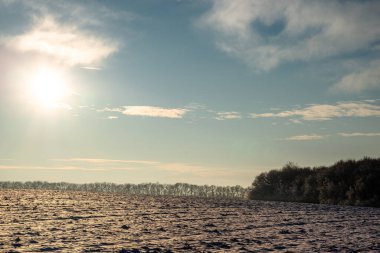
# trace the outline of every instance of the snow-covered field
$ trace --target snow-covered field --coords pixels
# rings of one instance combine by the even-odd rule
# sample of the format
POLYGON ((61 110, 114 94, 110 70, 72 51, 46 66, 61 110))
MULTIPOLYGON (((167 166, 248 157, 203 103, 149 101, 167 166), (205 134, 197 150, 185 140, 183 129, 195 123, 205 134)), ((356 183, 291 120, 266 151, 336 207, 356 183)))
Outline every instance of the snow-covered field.
POLYGON ((380 208, 367 208, 291 203, 233 200, 223 200, 182 197, 171 197, 131 196, 107 193, 65 192, 38 190, 0 190, 0 252, 215 252, 262 252, 271 251, 294 252, 380 252, 380 208))

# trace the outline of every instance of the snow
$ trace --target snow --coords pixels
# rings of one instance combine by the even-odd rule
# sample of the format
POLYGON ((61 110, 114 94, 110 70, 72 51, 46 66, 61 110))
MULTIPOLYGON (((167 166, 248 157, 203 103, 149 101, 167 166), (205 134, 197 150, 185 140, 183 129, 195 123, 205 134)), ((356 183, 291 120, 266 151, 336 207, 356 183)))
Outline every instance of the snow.
POLYGON ((380 251, 380 208, 373 208, 259 201, 210 199, 190 197, 136 196, 119 194, 41 190, 0 190, 0 252, 204 252, 263 252, 267 251, 292 252, 325 252, 380 251))

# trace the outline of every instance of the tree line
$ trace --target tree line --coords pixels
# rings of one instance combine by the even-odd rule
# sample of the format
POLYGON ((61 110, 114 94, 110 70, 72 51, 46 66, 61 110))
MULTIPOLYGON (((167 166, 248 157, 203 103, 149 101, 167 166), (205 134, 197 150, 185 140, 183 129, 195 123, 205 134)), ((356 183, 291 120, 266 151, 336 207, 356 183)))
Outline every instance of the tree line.
POLYGON ((249 193, 249 198, 257 200, 268 200, 285 201, 304 202, 328 204, 335 204, 380 207, 380 159, 375 159, 366 157, 357 161, 353 160, 339 161, 331 166, 311 167, 300 167, 293 163, 288 163, 280 170, 272 170, 268 172, 262 173, 255 178, 249 193))
POLYGON ((76 191, 99 192, 122 193, 128 194, 149 195, 187 196, 214 198, 220 198, 243 199, 248 197, 248 188, 244 188, 241 186, 225 186, 203 185, 196 185, 184 183, 168 184, 151 183, 133 184, 98 183, 94 183, 78 184, 62 182, 57 183, 40 181, 26 182, 13 182, 8 181, 4 182, 0 182, 0 188, 5 189, 43 189, 65 191, 76 191))
POLYGON ((380 207, 380 158, 376 159, 366 157, 357 161, 354 160, 340 161, 331 166, 311 167, 300 167, 293 163, 288 163, 281 169, 262 173, 255 178, 250 188, 245 188, 239 185, 233 186, 198 185, 183 183, 169 184, 151 183, 133 184, 95 183, 78 184, 62 182, 57 183, 40 181, 26 182, 14 182, 8 181, 0 182, 0 189, 46 189, 64 191, 78 191, 119 193, 143 195, 191 196, 197 197, 241 199, 264 200, 285 201, 349 205, 380 207))

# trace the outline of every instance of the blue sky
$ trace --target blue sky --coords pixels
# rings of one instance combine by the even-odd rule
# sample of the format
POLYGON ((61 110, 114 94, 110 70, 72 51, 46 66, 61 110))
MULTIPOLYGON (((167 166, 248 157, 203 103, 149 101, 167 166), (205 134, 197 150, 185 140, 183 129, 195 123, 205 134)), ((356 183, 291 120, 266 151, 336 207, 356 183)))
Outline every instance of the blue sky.
POLYGON ((95 182, 104 181, 122 183, 160 182, 165 183, 185 182, 199 184, 236 185, 249 186, 258 173, 282 166, 290 160, 304 166, 328 165, 340 159, 357 159, 365 156, 378 157, 380 142, 380 1, 253 1, 247 0, 225 1, 36 1, 0 0, 0 64, 2 71, 0 78, 0 180, 37 180, 79 182, 95 182))

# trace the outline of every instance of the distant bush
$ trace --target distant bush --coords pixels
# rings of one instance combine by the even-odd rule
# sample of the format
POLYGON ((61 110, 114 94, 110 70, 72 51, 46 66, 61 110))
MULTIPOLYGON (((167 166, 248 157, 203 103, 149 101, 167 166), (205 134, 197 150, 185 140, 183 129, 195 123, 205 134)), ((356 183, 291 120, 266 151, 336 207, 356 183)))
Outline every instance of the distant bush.
POLYGON ((340 161, 329 167, 301 168, 290 162, 280 170, 272 170, 268 172, 262 173, 256 177, 249 192, 249 199, 266 200, 290 201, 333 204, 368 206, 380 207, 380 159, 364 158, 357 161, 354 160, 340 161))
POLYGON ((247 198, 248 193, 248 189, 240 186, 225 186, 203 185, 203 186, 184 183, 177 183, 172 185, 168 184, 151 183, 135 184, 125 184, 103 183, 76 184, 63 182, 57 183, 35 181, 33 182, 0 182, 0 188, 5 189, 44 189, 68 191, 106 192, 132 194, 149 195, 189 196, 215 198, 223 198, 240 199, 247 198))

